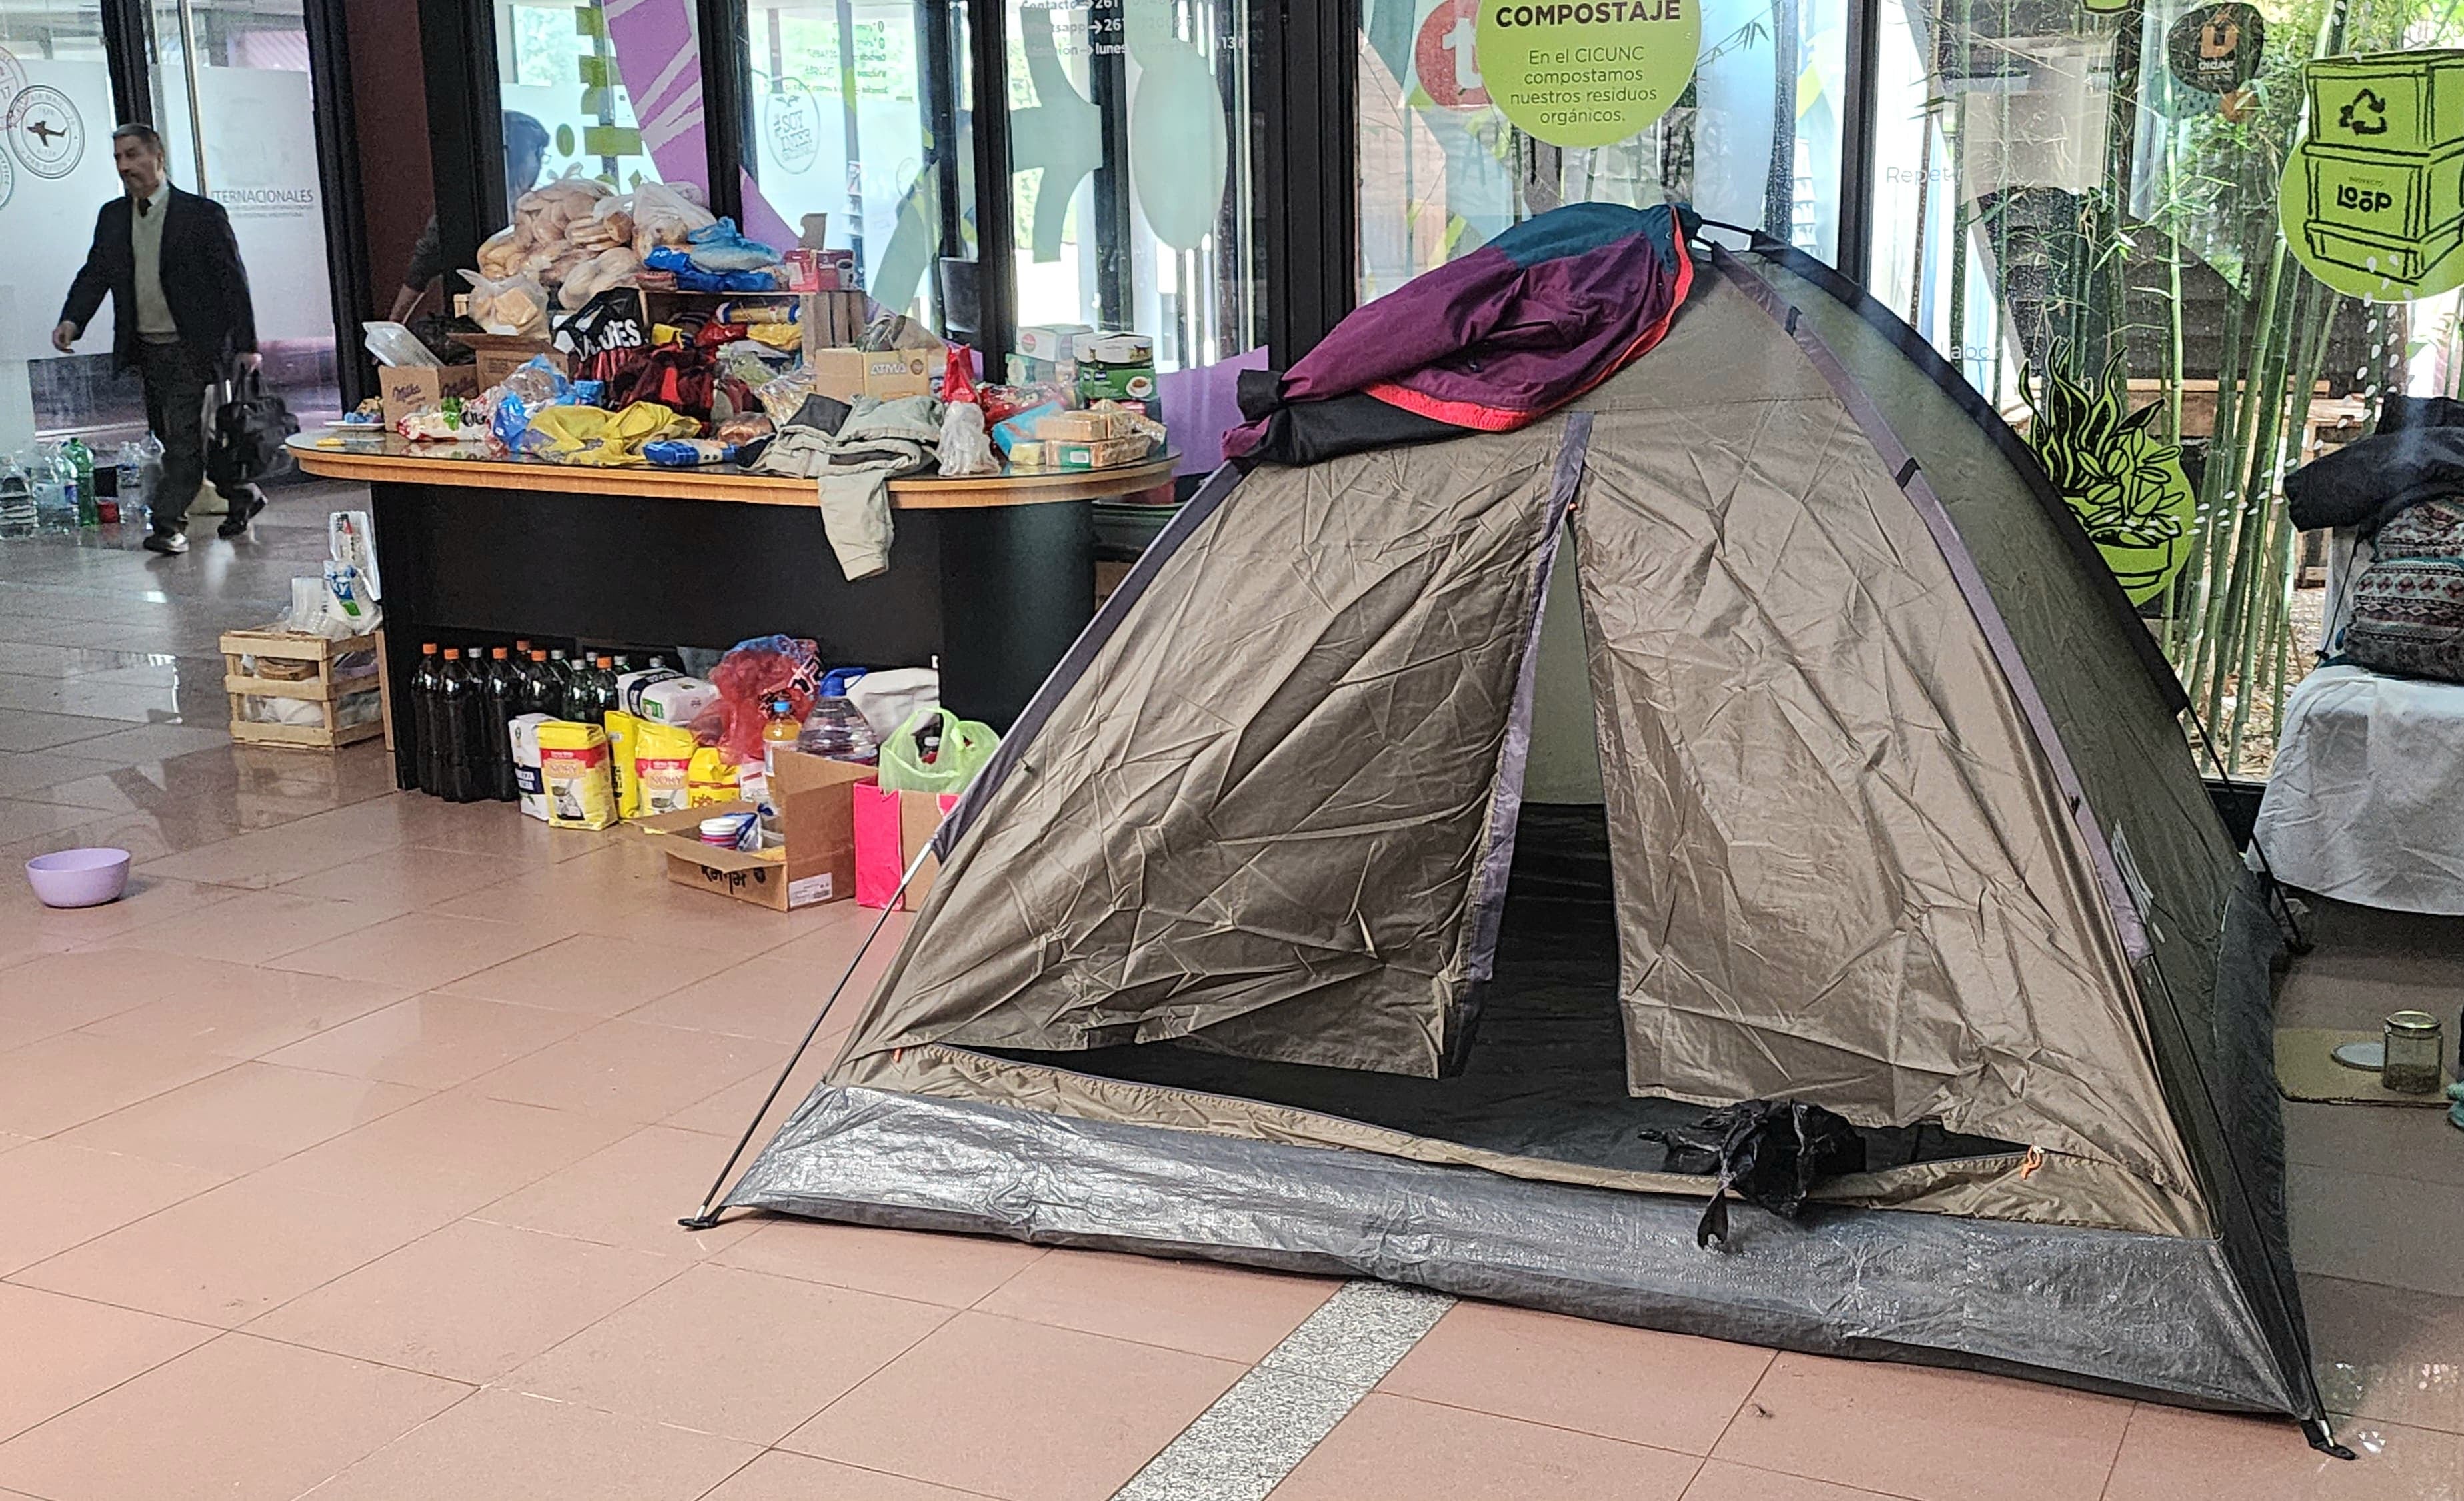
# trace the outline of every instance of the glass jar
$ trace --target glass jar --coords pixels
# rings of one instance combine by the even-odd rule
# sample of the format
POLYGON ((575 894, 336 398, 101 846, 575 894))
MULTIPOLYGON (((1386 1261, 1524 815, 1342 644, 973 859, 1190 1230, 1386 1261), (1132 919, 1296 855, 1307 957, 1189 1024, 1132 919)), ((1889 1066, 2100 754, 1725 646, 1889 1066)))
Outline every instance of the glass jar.
POLYGON ((2409 1010, 2391 1014, 2385 1021, 2385 1058, 2382 1079, 2384 1087, 2393 1093, 2427 1095, 2437 1093, 2441 1085, 2442 1041, 2441 1023, 2430 1013, 2409 1010))

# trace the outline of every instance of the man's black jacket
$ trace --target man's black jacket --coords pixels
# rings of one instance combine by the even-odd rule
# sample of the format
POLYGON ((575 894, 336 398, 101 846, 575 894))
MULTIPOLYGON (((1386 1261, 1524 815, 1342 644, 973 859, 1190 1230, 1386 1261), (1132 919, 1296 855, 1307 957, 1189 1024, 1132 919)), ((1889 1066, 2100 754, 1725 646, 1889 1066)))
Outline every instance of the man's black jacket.
MULTIPOLYGON (((211 200, 173 187, 160 210, 165 215, 160 256, 160 276, 164 294, 183 342, 206 359, 217 363, 256 347, 253 307, 245 270, 225 210, 211 200)), ((113 349, 115 368, 126 370, 136 363, 138 344, 134 253, 131 241, 132 200, 123 194, 101 208, 88 257, 73 282, 59 318, 84 331, 107 293, 113 298, 115 323, 113 349)))

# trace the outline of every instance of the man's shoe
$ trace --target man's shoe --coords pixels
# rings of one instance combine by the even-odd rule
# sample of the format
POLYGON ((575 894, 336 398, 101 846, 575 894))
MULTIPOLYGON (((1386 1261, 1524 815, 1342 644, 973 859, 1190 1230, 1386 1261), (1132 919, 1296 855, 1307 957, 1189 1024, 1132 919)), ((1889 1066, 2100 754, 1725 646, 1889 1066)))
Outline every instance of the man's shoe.
POLYGON ((245 534, 253 519, 264 509, 266 502, 262 495, 252 489, 244 498, 231 502, 231 510, 217 529, 218 536, 226 540, 234 540, 245 534))
POLYGON ((146 550, 166 555, 179 555, 188 551, 188 542, 185 536, 177 531, 153 530, 143 540, 143 545, 146 550))

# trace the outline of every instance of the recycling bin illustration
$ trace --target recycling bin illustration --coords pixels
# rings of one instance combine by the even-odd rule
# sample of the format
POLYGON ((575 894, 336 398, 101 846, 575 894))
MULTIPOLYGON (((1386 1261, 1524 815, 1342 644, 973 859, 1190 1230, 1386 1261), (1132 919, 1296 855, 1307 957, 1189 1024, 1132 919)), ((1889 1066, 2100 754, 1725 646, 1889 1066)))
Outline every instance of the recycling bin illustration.
POLYGON ((2299 230, 2314 259, 2403 283, 2424 283, 2464 244, 2464 50, 2322 59, 2309 66, 2310 134, 2295 150, 2308 188, 2307 215, 2299 230))

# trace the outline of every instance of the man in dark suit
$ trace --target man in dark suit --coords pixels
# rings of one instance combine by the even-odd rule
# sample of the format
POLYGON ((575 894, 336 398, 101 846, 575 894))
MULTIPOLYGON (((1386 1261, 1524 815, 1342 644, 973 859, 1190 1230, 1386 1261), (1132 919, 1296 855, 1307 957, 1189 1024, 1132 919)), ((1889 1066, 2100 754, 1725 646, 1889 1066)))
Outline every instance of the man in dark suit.
MULTIPOLYGON (((205 475, 207 388, 230 370, 253 370, 258 360, 250 288, 228 216, 219 204, 168 184, 162 140, 152 126, 123 124, 113 133, 114 161, 125 191, 101 209, 88 257, 73 282, 51 342, 65 354, 96 314, 106 292, 114 298, 114 369, 137 369, 143 379, 148 424, 164 447, 163 475, 145 547, 166 555, 186 552, 185 516, 205 475)), ((237 495, 223 491, 231 508, 219 535, 236 539, 265 502, 251 485, 237 495)))

